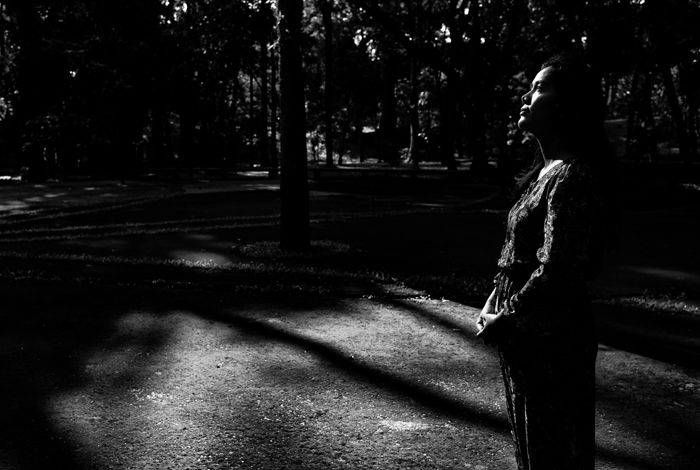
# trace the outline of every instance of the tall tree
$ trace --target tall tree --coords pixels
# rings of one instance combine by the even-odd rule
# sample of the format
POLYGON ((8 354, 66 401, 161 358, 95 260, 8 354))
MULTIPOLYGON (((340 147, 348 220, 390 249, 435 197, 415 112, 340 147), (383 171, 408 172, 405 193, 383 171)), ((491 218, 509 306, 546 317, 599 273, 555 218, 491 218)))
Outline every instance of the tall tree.
POLYGON ((261 2, 257 16, 260 24, 258 25, 260 56, 260 94, 259 117, 258 138, 259 156, 260 165, 265 168, 270 167, 270 150, 268 129, 269 113, 269 102, 268 67, 269 57, 268 44, 269 32, 266 23, 271 13, 270 5, 265 1, 261 2))
POLYGON ((47 61, 42 60, 42 55, 40 30, 41 22, 37 9, 36 2, 24 0, 7 1, 7 7, 17 23, 17 41, 19 48, 17 63, 18 89, 18 97, 15 117, 18 131, 15 135, 18 146, 21 150, 20 161, 28 170, 31 179, 44 179, 46 170, 40 149, 32 137, 32 123, 37 122, 44 111, 48 100, 45 83, 47 61))
POLYGON ((278 27, 280 51, 281 164, 281 232, 280 247, 286 250, 302 250, 308 248, 310 241, 309 210, 308 195, 304 85, 301 46, 301 24, 303 8, 303 0, 278 0, 278 27))
POLYGON ((279 164, 278 145, 278 117, 279 99, 277 83, 278 79, 278 58, 276 52, 276 48, 273 48, 271 52, 272 59, 271 60, 270 86, 271 90, 271 112, 270 120, 271 124, 270 135, 270 153, 271 169, 269 174, 270 178, 276 178, 278 175, 279 164))
POLYGON ((379 158, 391 165, 397 165, 399 159, 397 137, 397 113, 396 90, 397 77, 396 66, 393 55, 393 51, 387 51, 382 59, 380 91, 380 107, 379 144, 379 158))
POLYGON ((319 0, 319 7, 321 11, 324 31, 324 120, 326 159, 326 166, 333 167, 333 89, 334 85, 333 74, 333 29, 332 6, 332 0, 319 0))
MULTIPOLYGON (((421 136, 420 135, 420 124, 418 107, 419 101, 418 78, 420 71, 419 61, 415 50, 410 51, 409 78, 409 128, 410 132, 409 149, 409 158, 414 168, 419 168, 421 136)), ((419 17, 421 16, 421 10, 422 2, 408 3, 409 23, 412 38, 416 36, 418 32, 419 17)))

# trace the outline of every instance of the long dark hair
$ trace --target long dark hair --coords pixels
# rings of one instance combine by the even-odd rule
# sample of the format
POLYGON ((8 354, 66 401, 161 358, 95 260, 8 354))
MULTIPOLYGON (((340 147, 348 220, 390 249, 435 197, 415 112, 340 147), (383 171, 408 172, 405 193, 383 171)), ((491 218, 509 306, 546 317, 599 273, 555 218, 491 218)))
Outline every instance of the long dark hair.
MULTIPOLYGON (((604 125, 606 109, 599 78, 588 64, 577 56, 565 55, 555 55, 542 64, 541 69, 551 67, 550 78, 558 99, 562 115, 560 131, 567 151, 575 157, 589 162, 593 170, 601 176, 613 166, 615 161, 614 151, 608 139, 604 125)), ((517 178, 517 186, 519 190, 528 185, 537 176, 544 163, 541 154, 537 150, 529 168, 517 178)))
MULTIPOLYGON (((604 124, 606 108, 599 77, 589 65, 580 57, 568 55, 556 55, 544 62, 541 69, 552 67, 550 76, 553 88, 556 92, 562 116, 559 129, 565 149, 577 159, 587 162, 595 176, 604 205, 603 209, 604 237, 608 247, 617 245, 615 222, 619 214, 619 209, 616 195, 619 182, 619 175, 614 150, 608 139, 604 124)), ((543 166, 543 159, 539 149, 535 154, 531 166, 515 180, 518 193, 522 192, 537 176, 543 166)))

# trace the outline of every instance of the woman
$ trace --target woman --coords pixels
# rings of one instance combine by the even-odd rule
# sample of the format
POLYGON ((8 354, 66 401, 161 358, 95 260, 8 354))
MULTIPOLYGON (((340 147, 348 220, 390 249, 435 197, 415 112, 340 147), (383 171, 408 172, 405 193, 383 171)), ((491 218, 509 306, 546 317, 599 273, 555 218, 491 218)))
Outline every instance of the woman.
POLYGON ((508 409, 519 470, 594 469, 595 434, 595 363, 597 345, 587 292, 587 282, 598 272, 609 196, 612 152, 603 127, 604 109, 597 82, 588 67, 572 59, 555 57, 544 64, 524 96, 518 126, 535 137, 539 145, 537 162, 520 181, 520 197, 508 214, 507 234, 498 263, 499 272, 495 279, 495 286, 478 319, 479 336, 487 342, 498 346, 506 392, 508 409))

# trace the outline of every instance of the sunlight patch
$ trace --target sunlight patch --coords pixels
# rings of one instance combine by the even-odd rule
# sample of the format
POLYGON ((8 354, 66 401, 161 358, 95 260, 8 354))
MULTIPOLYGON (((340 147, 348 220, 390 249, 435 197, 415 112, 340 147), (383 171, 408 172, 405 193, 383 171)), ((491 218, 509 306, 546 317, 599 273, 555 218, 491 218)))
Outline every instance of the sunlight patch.
POLYGON ((192 234, 187 234, 186 238, 192 240, 206 242, 215 240, 214 236, 210 234, 200 233, 190 233, 192 234))
POLYGON ((258 242, 240 246, 239 249, 242 255, 253 258, 302 258, 313 257, 323 255, 347 253, 351 251, 350 245, 326 240, 316 240, 311 242, 309 252, 295 251, 285 251, 281 249, 278 242, 266 241, 258 242))
POLYGON ((700 192, 700 184, 686 183, 688 184, 681 184, 681 186, 683 189, 700 192))
POLYGON ((197 252, 186 250, 176 250, 169 253, 173 258, 186 261, 197 267, 214 267, 224 265, 228 265, 233 262, 227 257, 217 253, 203 251, 197 252))
POLYGON ((0 204, 0 211, 11 210, 21 209, 25 208, 29 206, 30 205, 25 202, 16 200, 9 200, 11 201, 7 201, 4 203, 0 204))
POLYGON ((430 425, 424 423, 407 421, 382 420, 379 424, 390 429, 394 431, 410 431, 425 430, 430 428, 430 425))
POLYGON ((700 282, 700 275, 686 271, 651 267, 645 266, 625 266, 625 269, 644 274, 661 278, 695 282, 700 282))
POLYGON ((646 310, 650 310, 672 314, 677 314, 682 313, 696 315, 700 315, 700 307, 687 301, 684 293, 677 295, 656 295, 649 293, 645 293, 641 295, 615 298, 601 302, 610 305, 638 308, 646 310))

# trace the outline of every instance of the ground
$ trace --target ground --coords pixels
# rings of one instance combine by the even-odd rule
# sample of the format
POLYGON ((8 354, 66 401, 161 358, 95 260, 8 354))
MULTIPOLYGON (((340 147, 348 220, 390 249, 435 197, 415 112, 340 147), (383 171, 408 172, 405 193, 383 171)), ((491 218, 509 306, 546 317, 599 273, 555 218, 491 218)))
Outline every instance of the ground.
MULTIPOLYGON (((325 182, 311 186, 313 249, 307 253, 281 253, 276 247, 279 190, 275 180, 240 180, 162 185, 154 182, 59 182, 46 185, 1 186, 0 271, 3 310, 1 390, 6 409, 0 438, 0 468, 172 469, 515 469, 496 354, 474 337, 473 321, 487 288, 503 232, 504 199, 495 185, 458 182, 325 182)), ((687 185, 665 189, 663 203, 652 203, 646 189, 627 193, 630 208, 621 226, 622 242, 594 289, 601 338, 597 374, 598 469, 691 469, 697 466, 700 393, 698 311, 697 190, 687 185)))

